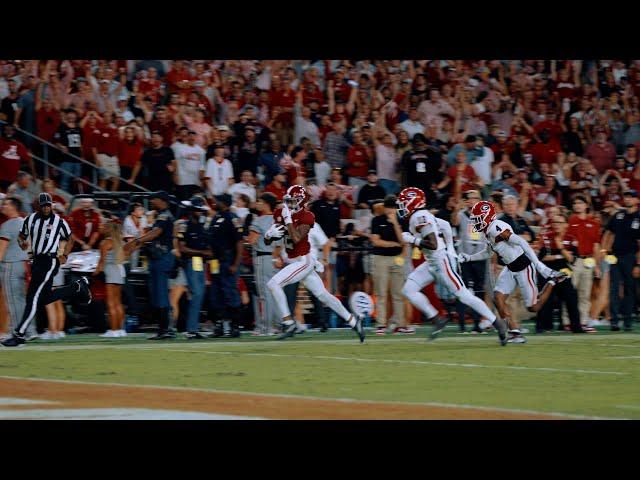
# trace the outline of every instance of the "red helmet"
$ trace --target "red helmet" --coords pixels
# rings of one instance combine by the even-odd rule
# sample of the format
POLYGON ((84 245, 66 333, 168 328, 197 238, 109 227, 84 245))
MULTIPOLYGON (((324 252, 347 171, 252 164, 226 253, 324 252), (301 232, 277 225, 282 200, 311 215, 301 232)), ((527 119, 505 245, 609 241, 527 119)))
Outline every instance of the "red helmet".
POLYGON ((309 195, 304 187, 300 185, 293 185, 288 188, 286 193, 283 197, 283 202, 288 206, 292 213, 298 212, 304 208, 307 204, 310 198, 309 195))
POLYGON ((414 211, 426 206, 426 197, 424 193, 421 189, 414 187, 409 187, 402 190, 399 195, 397 200, 398 210, 398 215, 402 218, 411 215, 414 211))
POLYGON ((479 201, 472 206, 470 219, 473 223, 473 228, 475 232, 484 232, 488 227, 491 222, 495 220, 496 216, 496 211, 494 206, 491 202, 485 201, 479 201))

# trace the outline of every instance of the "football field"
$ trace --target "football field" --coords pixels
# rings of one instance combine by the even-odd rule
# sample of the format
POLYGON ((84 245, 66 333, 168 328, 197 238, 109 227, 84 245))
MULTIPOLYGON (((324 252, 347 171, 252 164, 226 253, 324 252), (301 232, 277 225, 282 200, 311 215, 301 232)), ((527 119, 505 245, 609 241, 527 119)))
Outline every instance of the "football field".
POLYGON ((283 419, 640 419, 640 334, 603 331, 593 334, 573 335, 569 333, 529 334, 527 344, 500 346, 496 335, 457 335, 455 326, 449 326, 438 340, 428 343, 426 327, 411 336, 377 336, 370 330, 363 345, 351 330, 333 330, 327 333, 310 331, 282 342, 272 337, 252 337, 245 333, 241 339, 147 341, 144 334, 135 334, 123 339, 103 339, 96 335, 75 335, 56 342, 35 341, 20 349, 0 348, 0 418, 60 418, 283 419))

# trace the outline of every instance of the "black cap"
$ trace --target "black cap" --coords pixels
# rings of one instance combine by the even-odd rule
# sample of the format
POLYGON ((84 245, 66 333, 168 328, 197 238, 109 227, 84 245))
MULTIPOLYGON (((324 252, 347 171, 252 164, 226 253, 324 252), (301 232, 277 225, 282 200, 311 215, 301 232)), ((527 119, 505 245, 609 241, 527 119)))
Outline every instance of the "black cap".
POLYGON ((506 171, 502 173, 502 180, 508 179, 513 177, 514 176, 512 172, 508 171, 506 171))
POLYGON ((372 174, 377 175, 377 170, 375 169, 369 169, 368 172, 368 174, 372 174))
POLYGON ((476 140, 476 136, 474 135, 467 135, 465 139, 465 143, 475 142, 476 140))
POLYGON ((228 206, 231 206, 232 202, 232 198, 231 195, 227 194, 222 194, 214 197, 216 201, 216 203, 223 203, 228 206))
POLYGON ((43 192, 39 194, 39 200, 38 198, 39 206, 47 205, 52 205, 53 203, 51 195, 43 192))
POLYGON ((420 133, 417 133, 413 135, 412 140, 411 140, 413 144, 415 144, 419 142, 426 143, 427 141, 426 137, 424 134, 420 133))
POLYGON ((631 189, 626 191, 623 193, 623 196, 631 196, 637 198, 638 198, 638 193, 635 189, 631 189))
POLYGON ((165 191, 160 191, 151 193, 150 197, 151 199, 155 198, 158 198, 168 203, 169 203, 169 194, 165 191))

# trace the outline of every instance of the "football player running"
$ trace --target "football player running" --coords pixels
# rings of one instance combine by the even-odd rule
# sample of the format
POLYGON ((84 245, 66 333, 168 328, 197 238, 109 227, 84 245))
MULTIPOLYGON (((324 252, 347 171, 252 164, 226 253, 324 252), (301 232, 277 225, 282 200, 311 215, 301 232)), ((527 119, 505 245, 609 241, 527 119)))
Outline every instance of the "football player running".
POLYGON ((317 271, 322 271, 323 266, 315 257, 311 250, 308 235, 315 222, 314 214, 306 208, 310 197, 302 185, 294 185, 289 188, 283 198, 283 206, 274 211, 274 224, 264 235, 265 243, 269 244, 275 240, 282 238, 284 242, 284 248, 291 262, 272 277, 267 286, 270 290, 283 319, 283 332, 279 339, 283 339, 294 335, 297 325, 289 309, 283 287, 291 283, 302 282, 309 292, 343 318, 358 335, 361 343, 364 342, 365 335, 361 317, 357 318, 348 311, 337 298, 327 291, 317 271))
POLYGON ((498 276, 494 290, 494 301, 500 317, 507 321, 510 328, 508 343, 525 343, 526 341, 506 304, 506 300, 516 287, 520 288, 527 310, 531 312, 538 312, 550 296, 554 285, 568 279, 567 275, 549 268, 540 261, 533 250, 523 238, 514 233, 509 224, 497 219, 494 205, 487 201, 479 201, 472 207, 470 218, 474 225, 474 231, 485 234, 487 249, 472 255, 461 253, 458 256, 460 263, 490 258, 495 251, 499 258, 506 266, 498 276), (536 282, 536 271, 549 280, 539 294, 536 282))
POLYGON ((501 345, 506 345, 507 341, 506 335, 507 327, 505 322, 497 318, 484 302, 470 292, 466 287, 454 267, 455 263, 451 261, 452 251, 452 240, 450 226, 447 232, 443 219, 438 219, 426 209, 426 199, 423 191, 414 187, 409 187, 401 191, 398 198, 398 213, 401 218, 409 216, 409 232, 403 232, 403 241, 414 246, 421 248, 426 257, 427 261, 416 268, 408 277, 402 290, 405 297, 429 319, 434 321, 434 325, 430 339, 434 339, 443 330, 448 320, 438 315, 437 311, 421 291, 426 286, 435 281, 448 289, 463 303, 476 311, 493 324, 499 335, 501 345))

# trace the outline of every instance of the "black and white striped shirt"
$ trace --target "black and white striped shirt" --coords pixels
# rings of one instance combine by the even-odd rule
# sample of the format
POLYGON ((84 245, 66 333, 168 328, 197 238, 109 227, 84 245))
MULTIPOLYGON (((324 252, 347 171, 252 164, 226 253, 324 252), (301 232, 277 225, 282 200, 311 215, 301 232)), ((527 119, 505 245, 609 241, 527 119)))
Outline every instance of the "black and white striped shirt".
POLYGON ((31 247, 34 256, 44 254, 56 254, 61 240, 66 240, 71 236, 71 231, 67 222, 58 215, 52 213, 48 217, 44 217, 41 213, 35 212, 24 219, 20 234, 23 239, 30 239, 31 247))

